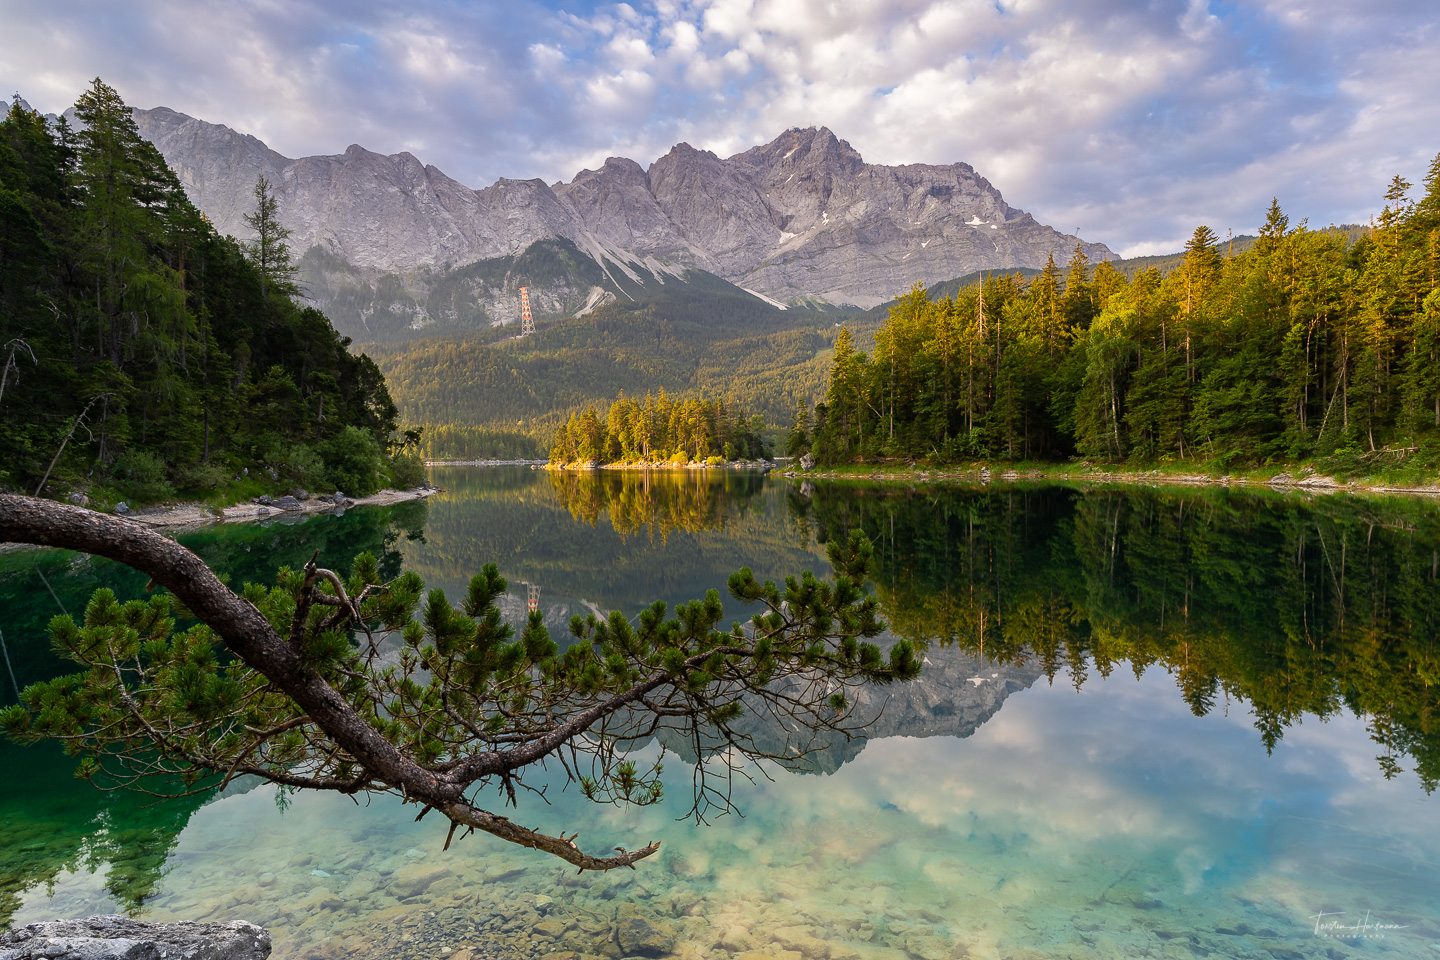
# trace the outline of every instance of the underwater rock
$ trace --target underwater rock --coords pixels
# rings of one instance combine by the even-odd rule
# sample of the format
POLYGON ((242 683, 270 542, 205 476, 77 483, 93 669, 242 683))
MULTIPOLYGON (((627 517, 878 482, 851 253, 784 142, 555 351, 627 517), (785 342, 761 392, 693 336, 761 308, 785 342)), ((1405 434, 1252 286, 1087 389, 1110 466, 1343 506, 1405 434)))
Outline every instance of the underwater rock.
POLYGON ((247 922, 213 923, 186 922, 159 924, 142 922, 119 916, 97 916, 84 919, 50 921, 31 924, 0 933, 0 960, 31 960, 36 957, 51 960, 160 960, 167 957, 182 957, 188 960, 265 960, 271 953, 270 934, 263 928, 247 922))
POLYGON ((391 893, 399 899, 408 899, 424 893, 437 881, 451 875, 451 871, 448 867, 417 864, 404 866, 398 870, 389 885, 391 893))
POLYGON ((630 903, 620 907, 617 913, 615 931, 615 940, 627 957, 659 958, 669 956, 674 950, 676 938, 669 926, 650 919, 630 903))

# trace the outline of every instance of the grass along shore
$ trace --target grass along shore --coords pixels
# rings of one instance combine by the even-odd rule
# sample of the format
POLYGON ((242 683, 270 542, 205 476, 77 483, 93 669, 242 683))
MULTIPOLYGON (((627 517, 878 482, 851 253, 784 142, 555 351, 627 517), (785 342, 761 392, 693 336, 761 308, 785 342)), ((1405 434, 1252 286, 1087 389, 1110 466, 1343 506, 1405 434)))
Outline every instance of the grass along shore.
POLYGON ((628 463, 577 463, 553 464, 545 460, 513 460, 489 459, 425 461, 427 467, 523 465, 558 471, 595 471, 599 470, 673 472, 733 469, 771 470, 788 478, 908 483, 941 482, 977 484, 1017 482, 1157 487, 1217 486, 1315 493, 1397 494, 1440 497, 1440 472, 1406 470, 1367 476, 1337 477, 1312 464, 1233 471, 1208 470, 1198 463, 1136 468, 1103 467, 1088 463, 1002 462, 939 466, 905 462, 864 463, 800 468, 794 458, 781 457, 773 461, 730 461, 718 463, 661 461, 628 463))
POLYGON ((1018 482, 1037 482, 1082 485, 1153 486, 1220 486, 1317 493, 1399 494, 1440 497, 1440 473, 1379 476, 1337 478, 1308 465, 1226 472, 1208 471, 1196 464, 1127 469, 1101 467, 1087 463, 977 463, 953 466, 930 466, 906 463, 879 463, 818 466, 805 471, 793 463, 779 468, 783 476, 806 479, 886 481, 914 483, 947 482, 980 484, 1018 482))

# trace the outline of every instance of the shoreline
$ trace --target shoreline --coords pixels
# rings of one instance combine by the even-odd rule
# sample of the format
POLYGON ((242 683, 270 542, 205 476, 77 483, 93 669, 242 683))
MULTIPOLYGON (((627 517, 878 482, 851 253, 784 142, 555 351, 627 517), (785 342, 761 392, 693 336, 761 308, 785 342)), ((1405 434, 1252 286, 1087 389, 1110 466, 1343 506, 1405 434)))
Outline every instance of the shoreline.
POLYGON ((1310 471, 1293 475, 1283 472, 1267 477, 1141 470, 1080 469, 1068 466, 1044 467, 992 467, 987 465, 943 468, 873 464, 831 468, 797 469, 791 457, 775 461, 731 461, 721 464, 653 462, 635 463, 580 463, 552 464, 546 460, 426 460, 426 467, 486 466, 529 466, 555 472, 595 472, 605 470, 640 472, 684 472, 722 469, 759 471, 794 480, 859 481, 905 483, 960 483, 981 486, 1018 482, 1084 486, 1196 487, 1223 487, 1282 493, 1390 495, 1440 499, 1440 484, 1402 484, 1362 479, 1345 481, 1310 471))
POLYGON ((217 513, 205 505, 193 502, 179 503, 130 513, 126 518, 149 527, 166 530, 275 519, 289 516, 296 517, 341 512, 358 506, 383 506, 423 499, 439 492, 438 488, 420 487, 409 490, 385 489, 371 495, 348 500, 342 505, 312 497, 300 502, 299 508, 287 510, 248 502, 237 503, 224 508, 217 513))
POLYGON ((778 465, 772 461, 737 460, 714 464, 691 462, 680 464, 663 461, 628 463, 582 463, 552 464, 547 461, 538 462, 545 470, 565 472, 587 472, 607 470, 643 472, 676 472, 718 470, 747 470, 768 473, 776 469, 778 465))
POLYGON ((438 460, 424 460, 425 467, 485 466, 544 466, 548 461, 544 459, 436 459, 438 460))
MULTIPOLYGON (((348 499, 342 506, 313 497, 301 502, 299 509, 285 510, 248 502, 234 504, 218 512, 198 502, 185 502, 149 508, 124 515, 114 515, 166 533, 180 533, 210 526, 272 520, 290 517, 300 518, 328 514, 338 515, 354 507, 365 506, 385 506, 424 499, 442 491, 436 487, 427 486, 406 490, 386 489, 365 497, 348 499)), ((0 541, 0 554, 33 549, 50 549, 31 544, 0 541)))
POLYGON ((1402 485, 1360 480, 1342 481, 1318 473, 1297 477, 1283 473, 1267 478, 1153 471, 1079 470, 1049 470, 1041 468, 929 468, 868 466, 840 469, 813 468, 809 470, 787 469, 779 474, 787 479, 888 481, 912 483, 965 483, 983 486, 999 483, 1026 482, 1103 486, 1186 487, 1218 487, 1293 493, 1322 494, 1401 495, 1425 498, 1440 498, 1440 485, 1414 484, 1402 485))

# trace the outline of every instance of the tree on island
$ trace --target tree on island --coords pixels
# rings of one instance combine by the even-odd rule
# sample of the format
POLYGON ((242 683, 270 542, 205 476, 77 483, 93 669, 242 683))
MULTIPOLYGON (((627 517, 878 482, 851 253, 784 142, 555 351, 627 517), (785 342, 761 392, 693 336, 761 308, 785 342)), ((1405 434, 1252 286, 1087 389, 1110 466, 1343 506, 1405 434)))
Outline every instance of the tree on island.
POLYGON ((0 494, 0 540, 85 551, 133 566, 169 592, 121 604, 110 590, 96 591, 80 624, 63 615, 50 623, 54 646, 83 671, 29 686, 21 704, 0 711, 0 729, 21 742, 57 739, 80 760, 79 775, 105 786, 133 786, 159 793, 202 791, 250 774, 287 788, 394 794, 450 821, 447 848, 457 829, 479 830, 559 857, 585 871, 630 866, 657 851, 658 842, 603 857, 582 852, 572 834, 543 834, 479 806, 477 794, 493 787, 512 805, 540 763, 556 763, 591 801, 643 805, 661 799, 658 759, 642 769, 632 755, 660 733, 677 732, 696 748, 692 816, 730 807, 729 785, 742 764, 776 758, 734 723, 746 711, 812 731, 855 732, 848 693, 859 684, 913 678, 921 667, 914 646, 900 641, 884 656, 871 639, 883 629, 875 601, 862 587, 872 548, 860 534, 829 544, 834 579, 788 578, 780 587, 741 569, 728 582, 733 596, 762 608, 748 623, 724 631, 718 593, 668 611, 656 602, 632 623, 620 613, 571 621, 575 641, 562 651, 534 612, 517 638, 495 604, 506 584, 492 564, 472 579, 459 609, 410 571, 382 584, 374 556, 360 555, 347 578, 309 562, 300 570, 281 569, 273 587, 249 585, 234 593, 190 550, 132 521, 40 499, 0 494), (180 617, 199 622, 177 631, 180 617))

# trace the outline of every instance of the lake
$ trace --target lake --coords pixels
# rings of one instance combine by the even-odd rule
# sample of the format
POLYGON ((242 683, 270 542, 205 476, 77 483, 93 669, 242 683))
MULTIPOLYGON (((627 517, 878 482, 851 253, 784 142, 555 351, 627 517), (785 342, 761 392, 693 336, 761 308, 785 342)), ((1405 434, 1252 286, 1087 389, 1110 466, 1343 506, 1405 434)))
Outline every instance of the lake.
MULTIPOLYGON (((580 845, 596 852, 662 839, 662 851, 633 870, 580 875, 561 862, 477 833, 441 852, 446 830, 387 797, 362 802, 241 783, 224 793, 167 801, 100 792, 72 779, 72 762, 55 749, 0 746, 0 922, 126 911, 151 919, 245 919, 270 927, 277 957, 607 957, 868 958, 1440 957, 1440 545, 1440 504, 1422 500, 1319 497, 1229 491, 814 484, 742 473, 555 475, 524 468, 436 468, 444 492, 427 501, 307 520, 201 531, 181 539, 240 584, 319 553, 333 567, 366 549, 458 597, 469 575, 493 560, 511 583, 501 607, 519 625, 533 590, 557 639, 572 614, 694 599, 744 565, 764 577, 827 569, 824 543, 858 527, 875 541, 874 588, 894 636, 926 641, 922 679, 869 694, 879 717, 856 739, 833 737, 732 787, 737 812, 702 825, 686 819, 695 753, 684 744, 648 743, 646 757, 665 751, 666 801, 648 809, 591 805, 556 777, 545 801, 523 794, 511 818, 550 831, 580 831, 580 845)), ((44 640, 45 623, 62 610, 78 614, 97 584, 139 596, 146 578, 103 561, 48 550, 0 554, 0 705, 22 685, 63 671, 44 640)), ((791 732, 759 726, 752 735, 781 751, 791 732)))

